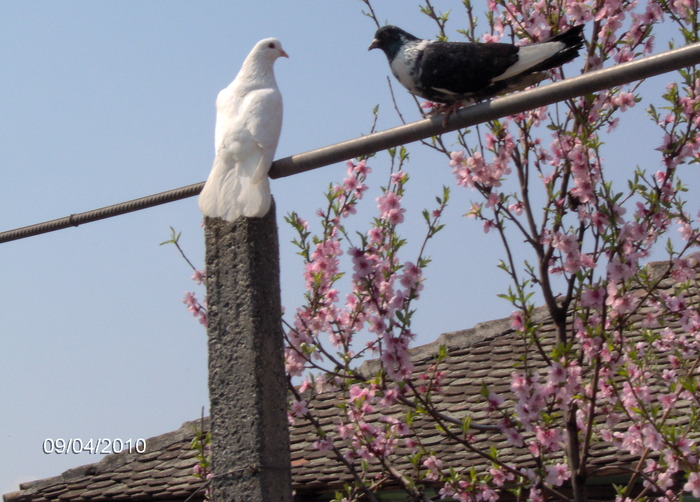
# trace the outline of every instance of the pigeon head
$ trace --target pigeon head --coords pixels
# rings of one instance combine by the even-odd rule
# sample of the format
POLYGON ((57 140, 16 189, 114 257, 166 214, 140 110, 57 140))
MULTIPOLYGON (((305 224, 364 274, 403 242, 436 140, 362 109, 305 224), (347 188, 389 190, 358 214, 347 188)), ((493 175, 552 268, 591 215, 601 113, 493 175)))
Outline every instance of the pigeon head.
POLYGON ((265 59, 273 61, 280 57, 289 57, 287 53, 282 48, 280 41, 275 38, 268 38, 260 41, 256 44, 251 53, 255 53, 265 59))
POLYGON ((401 49, 406 43, 418 40, 418 38, 395 26, 388 25, 378 29, 372 42, 368 48, 368 50, 379 48, 384 52, 391 62, 401 49))

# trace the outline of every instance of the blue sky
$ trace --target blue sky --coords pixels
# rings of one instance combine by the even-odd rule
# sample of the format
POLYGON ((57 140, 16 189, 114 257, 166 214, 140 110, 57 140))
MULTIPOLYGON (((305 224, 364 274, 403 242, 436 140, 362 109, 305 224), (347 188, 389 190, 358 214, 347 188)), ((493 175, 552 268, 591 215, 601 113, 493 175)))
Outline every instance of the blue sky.
MULTIPOLYGON (((273 0, 241 8, 242 2, 155 0, 144 2, 71 1, 0 1, 0 139, 0 230, 7 230, 205 180, 213 157, 214 98, 232 80, 249 49, 261 38, 277 36, 292 58, 276 62, 276 76, 285 100, 285 117, 277 158, 302 152, 368 133, 374 106, 380 104, 379 129, 399 125, 386 83, 388 67, 382 53, 366 51, 376 26, 363 15, 360 0, 292 2, 273 0)), ((128 215, 1 245, 0 360, 0 493, 16 490, 18 482, 57 475, 66 469, 100 460, 97 455, 48 455, 41 452, 44 439, 144 439, 179 427, 182 422, 196 418, 208 401, 205 333, 180 303, 185 290, 202 291, 189 278, 191 273, 174 248, 160 246, 172 226, 183 233, 182 244, 194 262, 203 262, 201 218, 194 198, 128 215)), ((468 210, 470 193, 455 187, 453 202, 446 215, 448 226, 433 242, 428 253, 434 258, 414 326, 421 344, 430 342, 441 333, 471 327, 476 323, 510 315, 510 306, 495 296, 506 288, 505 276, 494 267, 501 251, 494 235, 484 236, 479 225, 460 216, 468 210)), ((327 184, 342 179, 346 167, 341 164, 272 182, 280 228, 283 303, 289 311, 298 305, 302 292, 301 264, 290 242, 292 235, 281 217, 293 210, 310 219, 323 202, 327 184)), ((407 169, 412 178, 407 198, 409 237, 420 227, 420 214, 453 178, 446 160, 423 148, 413 148, 407 169)), ((628 175, 638 163, 656 169, 656 158, 630 144, 658 144, 659 138, 644 139, 655 130, 639 110, 607 141, 625 146, 609 153, 622 177, 628 175)), ((378 17, 418 35, 433 36, 434 28, 413 3, 375 0, 378 17)), ((404 90, 394 87, 408 120, 419 118, 404 90)), ((443 10, 454 8, 453 30, 460 26, 459 1, 435 2, 443 10)), ((369 161, 377 174, 388 169, 386 155, 369 161)), ((668 77, 657 77, 644 85, 651 90, 664 86, 668 77)), ((370 181, 376 186, 387 179, 381 174, 370 181)), ((373 198, 367 197, 368 213, 374 206, 373 198)), ((411 247, 403 259, 416 258, 411 247)))

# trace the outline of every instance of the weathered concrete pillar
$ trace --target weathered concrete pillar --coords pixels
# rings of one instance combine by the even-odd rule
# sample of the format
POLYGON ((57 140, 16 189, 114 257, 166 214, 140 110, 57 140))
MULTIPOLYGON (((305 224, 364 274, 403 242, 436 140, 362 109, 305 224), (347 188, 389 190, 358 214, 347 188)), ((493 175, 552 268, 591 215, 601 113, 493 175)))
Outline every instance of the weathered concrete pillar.
POLYGON ((212 446, 212 466, 215 477, 212 484, 213 501, 218 502, 292 501, 288 425, 286 411, 286 385, 284 369, 279 276, 279 252, 274 202, 270 211, 264 218, 240 218, 232 224, 217 218, 205 220, 209 355, 209 381, 212 446))

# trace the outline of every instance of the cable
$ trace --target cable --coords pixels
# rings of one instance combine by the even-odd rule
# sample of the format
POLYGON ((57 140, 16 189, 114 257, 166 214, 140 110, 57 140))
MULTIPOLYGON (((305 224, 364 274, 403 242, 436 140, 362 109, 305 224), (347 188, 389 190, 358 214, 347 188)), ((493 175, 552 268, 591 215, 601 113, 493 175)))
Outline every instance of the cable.
MULTIPOLYGON (((512 94, 463 108, 452 114, 444 125, 442 116, 437 116, 376 133, 274 161, 268 174, 274 179, 289 176, 423 139, 551 104, 690 66, 700 63, 700 42, 687 46, 574 77, 530 90, 512 94)), ((115 216, 194 196, 200 193, 204 183, 200 182, 184 187, 101 208, 0 233, 0 243, 7 242, 115 216)))
POLYGON ((82 224, 112 217, 152 207, 197 195, 202 189, 204 183, 203 182, 120 203, 89 211, 74 214, 64 217, 0 233, 0 243, 29 237, 70 227, 76 227, 82 224))

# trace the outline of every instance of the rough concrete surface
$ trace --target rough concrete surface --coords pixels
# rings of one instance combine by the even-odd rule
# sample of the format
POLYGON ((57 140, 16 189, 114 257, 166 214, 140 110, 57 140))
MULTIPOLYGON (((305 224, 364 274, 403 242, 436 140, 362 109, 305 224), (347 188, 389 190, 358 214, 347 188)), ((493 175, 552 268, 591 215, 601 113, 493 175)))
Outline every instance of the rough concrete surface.
POLYGON ((209 380, 212 434, 212 468, 216 477, 212 485, 213 501, 292 501, 288 424, 286 413, 286 383, 284 369, 279 273, 279 252, 274 203, 270 211, 264 218, 240 218, 233 223, 207 218, 205 231, 209 346, 209 380))

